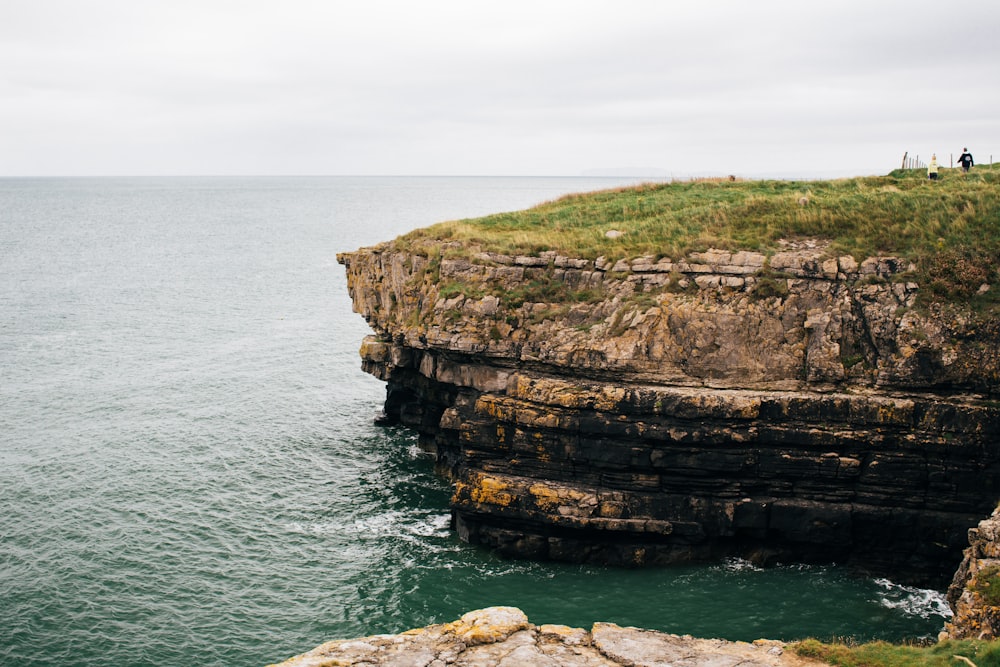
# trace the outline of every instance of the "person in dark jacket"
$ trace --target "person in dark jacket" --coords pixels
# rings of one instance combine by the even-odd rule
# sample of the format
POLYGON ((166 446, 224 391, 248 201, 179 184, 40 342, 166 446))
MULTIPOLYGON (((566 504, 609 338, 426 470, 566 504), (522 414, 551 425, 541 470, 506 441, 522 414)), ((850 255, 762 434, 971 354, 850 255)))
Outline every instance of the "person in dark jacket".
POLYGON ((968 173, 970 169, 974 164, 973 158, 971 154, 969 153, 967 148, 963 148, 963 152, 959 158, 958 161, 962 169, 963 173, 968 173))

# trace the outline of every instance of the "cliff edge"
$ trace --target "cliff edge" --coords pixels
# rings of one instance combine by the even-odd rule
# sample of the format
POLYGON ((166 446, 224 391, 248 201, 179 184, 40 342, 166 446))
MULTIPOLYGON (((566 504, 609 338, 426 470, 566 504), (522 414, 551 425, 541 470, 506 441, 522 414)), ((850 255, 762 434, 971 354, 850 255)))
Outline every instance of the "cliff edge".
POLYGON ((388 382, 384 420, 415 428, 456 486, 451 508, 461 537, 518 556, 627 564, 663 563, 739 555, 764 564, 780 560, 846 562, 905 581, 942 583, 949 578, 965 546, 965 531, 994 508, 1000 486, 1000 407, 990 396, 1000 370, 1000 334, 948 307, 913 308, 918 285, 893 279, 910 268, 898 258, 830 257, 822 243, 810 241, 774 254, 710 251, 675 260, 645 258, 608 264, 544 253, 537 257, 488 254, 452 259, 424 248, 398 249, 388 244, 341 255, 355 308, 376 332, 362 344, 363 369, 388 382))

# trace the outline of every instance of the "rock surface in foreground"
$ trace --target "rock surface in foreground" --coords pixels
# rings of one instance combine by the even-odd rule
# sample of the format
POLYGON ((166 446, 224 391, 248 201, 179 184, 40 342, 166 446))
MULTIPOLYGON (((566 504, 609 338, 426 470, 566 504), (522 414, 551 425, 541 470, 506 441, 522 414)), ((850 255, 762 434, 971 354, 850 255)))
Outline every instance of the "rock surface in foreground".
POLYGON ((407 667, 597 667, 803 667, 822 664, 785 651, 783 643, 761 640, 752 643, 707 640, 619 626, 611 623, 596 623, 591 631, 558 625, 533 626, 521 610, 511 607, 494 607, 467 613, 454 622, 429 626, 396 635, 379 635, 360 639, 332 641, 282 663, 279 667, 334 667, 353 665, 407 667))

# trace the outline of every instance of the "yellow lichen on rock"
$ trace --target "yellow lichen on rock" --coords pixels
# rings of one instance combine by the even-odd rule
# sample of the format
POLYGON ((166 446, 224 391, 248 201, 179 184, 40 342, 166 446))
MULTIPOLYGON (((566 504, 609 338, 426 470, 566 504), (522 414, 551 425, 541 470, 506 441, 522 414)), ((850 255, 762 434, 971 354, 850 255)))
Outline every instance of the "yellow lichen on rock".
POLYGON ((512 607, 493 607, 469 612, 458 620, 444 625, 444 631, 452 633, 458 637, 466 644, 470 646, 493 643, 505 640, 512 634, 518 631, 526 629, 530 626, 527 616, 519 609, 512 607))
POLYGON ((508 485, 498 478, 486 475, 478 475, 473 481, 473 485, 469 494, 472 500, 478 503, 495 505, 507 507, 514 501, 514 495, 510 493, 508 485))
POLYGON ((562 500, 558 491, 544 484, 538 483, 531 486, 529 490, 535 505, 544 510, 549 511, 558 506, 562 500))
POLYGON ((562 516, 573 516, 584 517, 591 516, 598 505, 596 494, 583 491, 578 488, 540 483, 535 483, 530 486, 528 490, 532 501, 540 510, 548 512, 555 512, 562 516))

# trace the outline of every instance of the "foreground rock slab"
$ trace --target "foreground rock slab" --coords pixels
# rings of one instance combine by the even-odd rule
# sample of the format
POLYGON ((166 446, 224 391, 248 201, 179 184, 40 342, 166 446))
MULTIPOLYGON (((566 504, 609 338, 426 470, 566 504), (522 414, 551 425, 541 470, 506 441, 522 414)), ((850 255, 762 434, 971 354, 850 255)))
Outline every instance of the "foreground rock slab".
POLYGON ((359 639, 331 641, 273 667, 339 667, 343 666, 386 667, 717 667, 804 667, 824 664, 791 654, 781 642, 760 640, 750 643, 700 639, 597 622, 590 631, 559 625, 532 625, 522 611, 513 607, 492 607, 470 612, 453 622, 434 625, 396 635, 378 635, 359 639))

